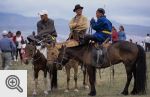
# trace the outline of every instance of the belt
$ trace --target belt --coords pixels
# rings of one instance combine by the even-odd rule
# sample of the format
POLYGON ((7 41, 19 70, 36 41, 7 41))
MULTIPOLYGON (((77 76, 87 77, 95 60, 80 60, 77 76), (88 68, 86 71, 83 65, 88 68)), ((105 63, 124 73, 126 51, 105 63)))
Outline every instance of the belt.
POLYGON ((111 32, 105 30, 101 31, 106 34, 111 34, 111 32))

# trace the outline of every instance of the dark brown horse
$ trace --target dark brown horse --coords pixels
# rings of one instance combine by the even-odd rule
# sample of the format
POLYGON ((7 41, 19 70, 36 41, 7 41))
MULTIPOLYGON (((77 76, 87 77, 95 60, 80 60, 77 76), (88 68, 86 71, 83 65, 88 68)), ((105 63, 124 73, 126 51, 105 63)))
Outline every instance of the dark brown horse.
MULTIPOLYGON (((52 80, 54 76, 53 75, 54 71, 53 71, 54 69, 52 65, 49 65, 47 64, 48 62, 44 53, 47 53, 47 51, 45 51, 46 49, 44 48, 38 47, 32 43, 28 44, 26 44, 24 55, 23 60, 23 62, 27 64, 29 63, 28 61, 32 59, 32 62, 34 70, 34 77, 35 85, 33 93, 33 95, 36 95, 37 93, 38 75, 39 71, 42 70, 44 74, 44 87, 45 91, 44 89, 44 94, 46 94, 47 96, 49 90, 50 91, 53 87, 57 87, 57 86, 53 80, 52 80), (53 85, 50 87, 51 86, 47 87, 48 86, 47 83, 47 74, 49 71, 49 76, 51 83, 48 85, 53 85), (42 51, 44 50, 44 51, 44 52, 40 52, 42 51)), ((57 75, 56 73, 55 75, 57 75)))
POLYGON ((133 74, 134 78, 134 86, 132 91, 131 94, 145 94, 146 92, 146 56, 144 50, 141 46, 125 41, 120 41, 109 46, 107 49, 104 47, 99 48, 99 50, 92 44, 86 44, 74 47, 68 47, 70 48, 62 47, 58 59, 58 63, 65 61, 67 59, 75 57, 73 58, 75 58, 86 65, 88 70, 89 77, 89 81, 91 86, 89 95, 91 96, 95 96, 96 94, 95 84, 96 78, 96 68, 106 68, 121 62, 123 62, 126 70, 127 77, 127 81, 124 89, 122 93, 122 94, 127 95, 128 95, 128 88, 133 74), (100 53, 97 53, 98 52, 100 53))

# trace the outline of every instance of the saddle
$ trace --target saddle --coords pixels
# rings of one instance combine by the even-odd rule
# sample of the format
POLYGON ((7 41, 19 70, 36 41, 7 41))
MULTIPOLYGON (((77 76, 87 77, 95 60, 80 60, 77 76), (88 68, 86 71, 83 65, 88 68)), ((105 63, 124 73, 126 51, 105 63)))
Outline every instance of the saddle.
POLYGON ((107 51, 108 47, 112 45, 113 44, 109 43, 109 39, 107 39, 100 45, 97 43, 94 44, 94 49, 92 51, 92 58, 94 58, 94 60, 92 62, 93 66, 100 68, 103 66, 101 65, 107 64, 109 60, 108 61, 108 56, 107 51))
MULTIPOLYGON (((75 40, 71 39, 73 40, 68 40, 64 42, 59 43, 55 43, 56 48, 60 49, 64 44, 66 47, 74 47, 79 45, 79 42, 75 40)), ((51 47, 51 45, 47 45, 47 47, 51 47)))

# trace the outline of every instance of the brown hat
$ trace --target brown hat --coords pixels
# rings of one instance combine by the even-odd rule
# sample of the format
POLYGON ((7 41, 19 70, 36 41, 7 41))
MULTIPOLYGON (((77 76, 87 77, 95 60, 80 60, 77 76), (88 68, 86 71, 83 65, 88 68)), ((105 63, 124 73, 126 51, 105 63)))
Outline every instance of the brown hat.
POLYGON ((80 4, 75 5, 75 8, 73 10, 74 13, 77 9, 83 9, 82 5, 81 7, 80 4))

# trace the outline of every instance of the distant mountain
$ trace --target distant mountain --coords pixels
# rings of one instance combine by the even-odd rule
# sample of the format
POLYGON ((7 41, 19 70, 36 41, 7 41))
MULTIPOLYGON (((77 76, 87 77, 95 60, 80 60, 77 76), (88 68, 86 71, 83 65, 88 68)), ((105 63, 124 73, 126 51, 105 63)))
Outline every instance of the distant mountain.
MULTIPOLYGON (((0 12, 0 33, 3 30, 10 30, 14 32, 18 31, 16 30, 21 30, 25 36, 30 35, 32 31, 36 31, 36 24, 39 19, 35 17, 26 17, 18 14, 8 13, 4 13, 0 12)), ((132 35, 144 36, 148 33, 150 33, 150 27, 135 25, 128 25, 124 24, 125 29, 127 34, 132 35)), ((68 37, 69 31, 68 22, 70 21, 63 19, 55 19, 54 18, 55 22, 56 29, 59 34, 60 38, 62 38, 66 37, 66 34, 68 37)), ((118 28, 120 24, 121 23, 115 22, 117 21, 112 20, 113 25, 114 25, 118 28)))

